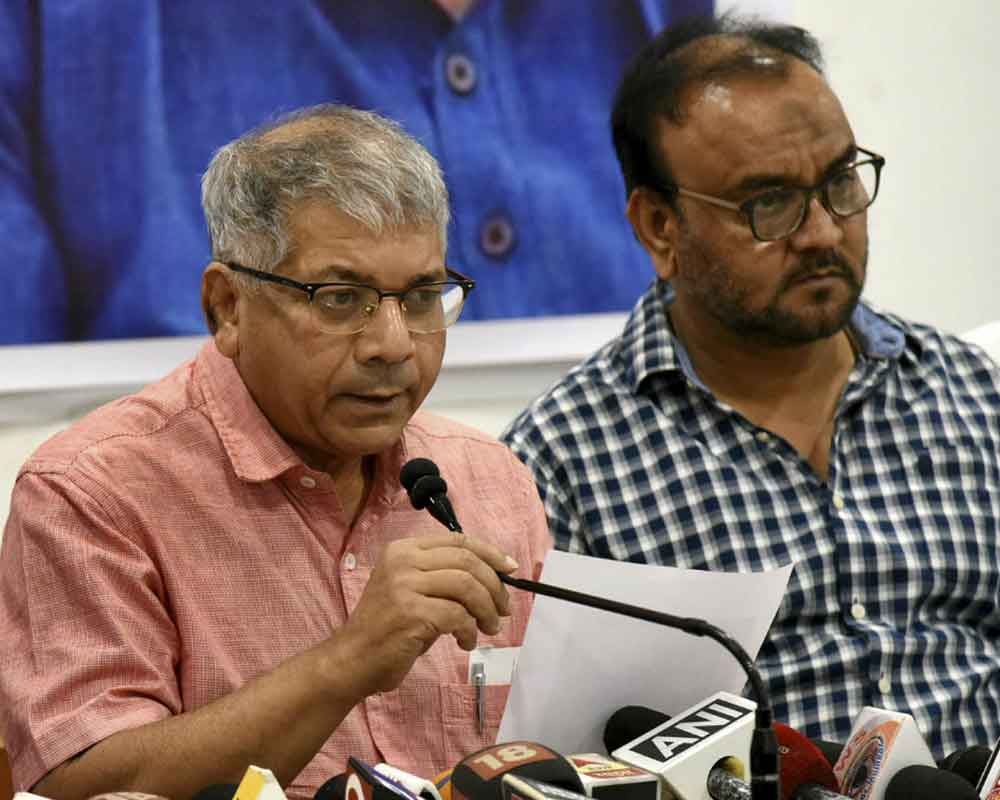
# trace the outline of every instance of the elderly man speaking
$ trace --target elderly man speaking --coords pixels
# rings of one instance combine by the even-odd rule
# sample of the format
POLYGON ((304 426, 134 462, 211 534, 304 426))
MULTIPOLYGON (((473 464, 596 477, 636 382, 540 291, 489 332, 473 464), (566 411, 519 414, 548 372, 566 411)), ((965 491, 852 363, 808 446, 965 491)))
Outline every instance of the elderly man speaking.
POLYGON ((445 266, 448 196, 437 164, 424 148, 385 118, 345 107, 324 106, 294 113, 219 150, 203 179, 203 201, 214 257, 204 272, 202 298, 212 337, 194 359, 154 385, 96 411, 39 448, 18 474, 0 562, 0 708, 17 787, 66 800, 112 790, 136 790, 184 799, 213 783, 238 781, 249 763, 271 768, 291 795, 312 797, 319 784, 343 771, 348 755, 432 776, 495 738, 508 687, 468 685, 469 650, 520 645, 531 597, 507 593, 496 572, 535 573, 551 541, 532 477, 504 447, 483 434, 417 410, 439 374, 448 326, 457 320, 474 282, 445 266), (450 480, 450 497, 469 535, 454 535, 411 506, 399 480, 400 466, 413 457, 432 458, 450 480))

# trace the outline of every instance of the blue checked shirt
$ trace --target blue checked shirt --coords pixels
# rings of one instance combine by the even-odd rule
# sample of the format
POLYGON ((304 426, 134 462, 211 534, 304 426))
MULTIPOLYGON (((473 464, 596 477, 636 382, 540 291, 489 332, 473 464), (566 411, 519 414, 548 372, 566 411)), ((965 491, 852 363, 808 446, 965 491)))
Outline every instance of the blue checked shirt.
POLYGON ((851 324, 861 351, 837 409, 828 480, 824 482, 786 441, 753 424, 715 397, 699 380, 683 347, 670 333, 665 310, 673 296, 667 285, 657 283, 640 299, 622 334, 568 374, 513 422, 502 437, 534 473, 558 548, 602 557, 724 571, 764 570, 795 562, 788 590, 757 660, 772 692, 777 716, 810 736, 845 741, 853 719, 865 704, 910 712, 937 757, 972 744, 992 744, 1000 734, 1000 548, 1000 370, 979 349, 929 328, 882 315, 861 303, 851 324))

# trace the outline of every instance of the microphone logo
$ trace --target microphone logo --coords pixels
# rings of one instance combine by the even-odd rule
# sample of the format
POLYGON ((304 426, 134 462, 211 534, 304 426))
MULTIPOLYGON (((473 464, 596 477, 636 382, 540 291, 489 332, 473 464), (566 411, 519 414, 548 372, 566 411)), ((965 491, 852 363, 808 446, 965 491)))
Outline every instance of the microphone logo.
POLYGON ((645 740, 630 747, 631 751, 655 762, 664 763, 678 757, 714 734, 733 726, 738 726, 740 722, 754 713, 755 705, 747 701, 743 704, 737 704, 719 697, 699 707, 695 707, 681 716, 674 717, 662 726, 651 731, 645 740))
POLYGON ((484 750, 473 756, 468 757, 463 763, 470 768, 483 780, 490 780, 502 772, 506 772, 515 767, 535 762, 562 758, 561 756, 534 742, 521 741, 501 744, 484 750))

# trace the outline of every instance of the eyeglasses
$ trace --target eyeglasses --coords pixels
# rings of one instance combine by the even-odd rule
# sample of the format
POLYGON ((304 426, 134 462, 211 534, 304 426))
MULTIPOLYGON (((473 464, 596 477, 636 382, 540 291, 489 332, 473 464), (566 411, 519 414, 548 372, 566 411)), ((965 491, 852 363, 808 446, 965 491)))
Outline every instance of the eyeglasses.
POLYGON ((456 322, 460 315, 468 294, 475 286, 474 280, 448 268, 445 272, 451 280, 422 283, 400 292, 384 291, 373 286, 351 283, 301 283, 283 276, 245 267, 236 263, 224 263, 227 267, 235 272, 249 275, 259 280, 297 289, 307 294, 313 319, 320 331, 347 335, 362 332, 374 317, 385 298, 397 298, 408 330, 414 333, 432 333, 442 331, 456 322))
POLYGON ((869 158, 838 170, 813 187, 785 187, 768 190, 737 204, 715 196, 703 194, 675 185, 671 187, 680 195, 739 212, 748 223, 756 240, 766 242, 787 238, 796 232, 804 222, 813 196, 818 196, 823 207, 832 215, 839 218, 847 218, 867 209, 875 200, 879 188, 881 170, 885 163, 884 157, 859 147, 858 151, 869 158))

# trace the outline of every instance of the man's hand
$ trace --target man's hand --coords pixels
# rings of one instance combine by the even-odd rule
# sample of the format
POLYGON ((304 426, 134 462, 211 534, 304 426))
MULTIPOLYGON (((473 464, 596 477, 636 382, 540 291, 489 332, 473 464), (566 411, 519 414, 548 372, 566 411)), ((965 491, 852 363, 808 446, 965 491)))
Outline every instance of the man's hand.
POLYGON ((509 597, 496 572, 507 573, 517 568, 517 564, 490 544, 467 535, 450 533, 395 541, 384 549, 355 611, 335 638, 338 648, 345 647, 356 655, 350 668, 357 681, 356 689, 359 698, 397 687, 414 663, 441 635, 452 634, 464 650, 475 649, 479 630, 490 636, 500 631, 500 617, 509 616, 509 597))

